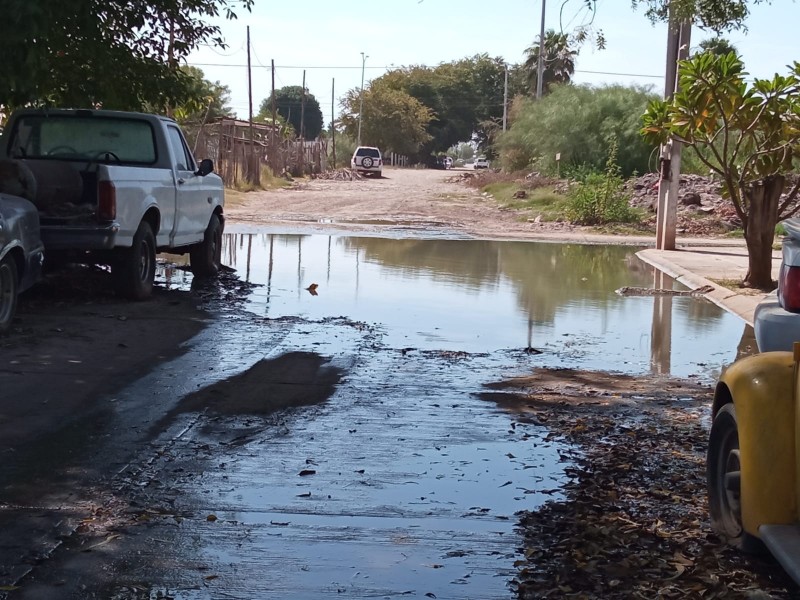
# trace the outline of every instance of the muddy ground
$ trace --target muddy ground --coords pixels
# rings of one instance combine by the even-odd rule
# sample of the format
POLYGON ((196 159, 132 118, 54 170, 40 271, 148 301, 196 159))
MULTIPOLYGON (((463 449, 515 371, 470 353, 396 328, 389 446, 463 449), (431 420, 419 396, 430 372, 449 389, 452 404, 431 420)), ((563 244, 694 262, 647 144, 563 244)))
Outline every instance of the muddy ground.
MULTIPOLYGON (((528 378, 501 381, 481 394, 514 416, 519 425, 545 425, 553 437, 576 445, 563 459, 573 464, 564 499, 518 517, 525 542, 512 585, 520 598, 796 597, 796 590, 770 559, 748 559, 725 548, 708 528, 704 491, 704 457, 710 389, 685 382, 625 378, 573 372, 539 372, 528 378)), ((51 592, 68 583, 55 577, 40 595, 24 593, 31 578, 47 581, 47 566, 60 545, 75 549, 113 541, 116 531, 98 524, 104 516, 90 497, 69 491, 86 473, 55 469, 49 474, 45 454, 53 452, 52 465, 84 465, 106 436, 110 408, 99 400, 114 402, 114 392, 165 361, 186 351, 186 343, 207 326, 215 311, 227 310, 247 293, 234 275, 226 275, 222 285, 200 286, 189 292, 158 289, 152 300, 136 304, 119 301, 108 290, 108 274, 95 270, 56 274, 24 296, 11 334, 0 341, 0 387, 4 401, 0 415, 2 556, 17 559, 0 564, 0 592, 15 597, 81 597, 51 592), (35 508, 49 485, 47 520, 35 508), (32 539, 51 540, 46 553, 32 548, 32 539)), ((396 236, 408 233, 437 236, 598 241, 616 241, 586 229, 528 222, 523 215, 504 209, 472 188, 446 180, 453 172, 387 170, 384 179, 352 182, 312 181, 284 190, 233 196, 226 209, 229 230, 334 231, 396 236)), ((183 412, 213 411, 214 393, 244 398, 255 384, 244 375, 172 409, 173 413, 141 416, 141 432, 130 436, 131 444, 148 440, 147 428, 183 412)), ((317 391, 324 397, 342 374, 326 371, 317 391)), ((320 369, 298 354, 297 369, 320 369)), ((650 238, 615 238, 619 243, 650 243, 650 238)), ((135 527, 142 512, 127 507, 131 525, 135 527)), ((290 393, 272 408, 298 404, 290 393)))

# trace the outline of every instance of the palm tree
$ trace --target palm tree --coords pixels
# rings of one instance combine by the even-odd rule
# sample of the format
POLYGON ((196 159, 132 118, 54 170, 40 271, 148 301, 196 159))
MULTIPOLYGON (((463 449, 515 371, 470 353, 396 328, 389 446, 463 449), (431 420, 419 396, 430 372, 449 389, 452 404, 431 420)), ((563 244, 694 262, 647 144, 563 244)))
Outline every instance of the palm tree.
MULTIPOLYGON (((550 29, 545 32, 544 43, 544 64, 542 88, 542 93, 547 94, 553 84, 569 83, 574 72, 575 60, 579 51, 572 46, 572 41, 566 33, 557 33, 554 29, 550 29)), ((537 82, 539 51, 539 44, 538 40, 525 51, 526 59, 524 65, 532 93, 537 89, 537 82)))

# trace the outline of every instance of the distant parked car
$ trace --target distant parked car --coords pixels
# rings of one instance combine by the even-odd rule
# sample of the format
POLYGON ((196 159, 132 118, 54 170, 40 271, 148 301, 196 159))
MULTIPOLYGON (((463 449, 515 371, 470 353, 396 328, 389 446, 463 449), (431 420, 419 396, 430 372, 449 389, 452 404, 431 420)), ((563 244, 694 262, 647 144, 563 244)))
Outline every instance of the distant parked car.
POLYGON ((488 170, 490 164, 487 158, 483 157, 479 157, 475 160, 474 165, 474 169, 476 169, 487 168, 488 170))
POLYGON ((16 311, 18 294, 26 290, 40 279, 44 255, 44 247, 40 237, 39 213, 35 206, 29 201, 21 197, 0 193, 0 334, 9 330, 16 311))
POLYGON ((429 168, 440 169, 447 169, 447 162, 445 157, 440 156, 436 157, 431 157, 429 164, 429 168))
POLYGON ((358 146, 351 159, 351 168, 360 173, 367 175, 373 175, 379 178, 382 176, 382 158, 380 150, 375 147, 358 146))
POLYGON ((757 305, 754 315, 754 328, 759 352, 765 352, 781 350, 791 351, 795 341, 800 342, 800 219, 793 218, 782 221, 787 234, 782 243, 782 258, 778 279, 778 289, 757 305))

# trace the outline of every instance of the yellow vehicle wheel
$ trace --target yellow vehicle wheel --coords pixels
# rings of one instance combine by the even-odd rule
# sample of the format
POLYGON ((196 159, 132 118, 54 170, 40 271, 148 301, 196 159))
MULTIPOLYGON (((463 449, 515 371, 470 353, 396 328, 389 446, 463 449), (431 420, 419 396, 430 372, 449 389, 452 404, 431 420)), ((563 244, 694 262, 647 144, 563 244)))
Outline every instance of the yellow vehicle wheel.
POLYGON ((707 459, 707 482, 712 529, 729 544, 746 552, 757 553, 764 550, 759 539, 745 531, 742 525, 741 498, 741 468, 738 429, 734 404, 730 403, 721 407, 714 419, 710 432, 707 459))

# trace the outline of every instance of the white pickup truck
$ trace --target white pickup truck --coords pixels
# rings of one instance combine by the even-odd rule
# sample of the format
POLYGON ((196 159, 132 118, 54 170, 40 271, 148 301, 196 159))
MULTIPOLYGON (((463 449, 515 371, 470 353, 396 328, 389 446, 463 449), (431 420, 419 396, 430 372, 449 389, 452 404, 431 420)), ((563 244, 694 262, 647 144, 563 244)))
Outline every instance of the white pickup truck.
POLYGON ((219 271, 223 226, 224 187, 221 178, 213 173, 213 161, 206 159, 197 164, 178 125, 171 119, 155 115, 101 110, 23 109, 11 114, 0 138, 0 191, 28 198, 39 210, 42 240, 45 247, 45 261, 65 261, 110 265, 116 292, 133 299, 145 299, 152 293, 157 251, 190 255, 192 272, 197 276, 213 276, 219 271))

